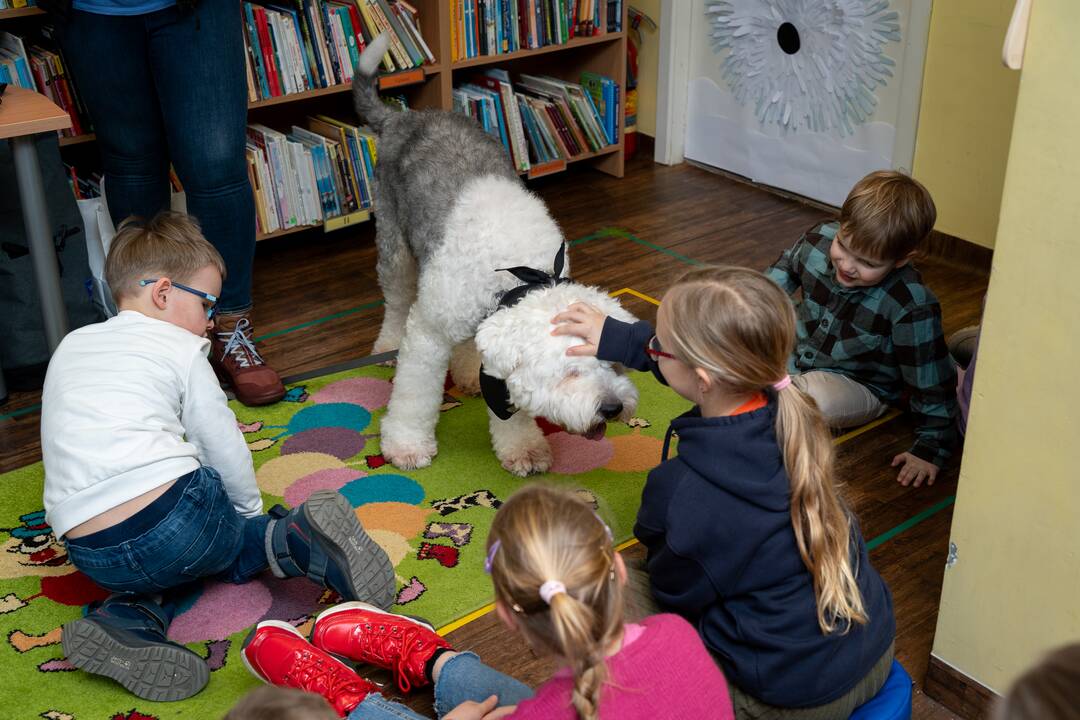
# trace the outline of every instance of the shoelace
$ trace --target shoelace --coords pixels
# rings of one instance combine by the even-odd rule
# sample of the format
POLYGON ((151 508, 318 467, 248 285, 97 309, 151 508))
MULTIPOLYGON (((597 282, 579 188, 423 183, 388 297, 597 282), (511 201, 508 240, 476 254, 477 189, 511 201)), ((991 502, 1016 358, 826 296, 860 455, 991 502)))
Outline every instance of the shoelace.
MULTIPOLYGON (((223 349, 222 361, 231 353, 240 367, 245 368, 265 363, 248 336, 251 326, 248 318, 241 318, 236 324, 223 349)), ((220 338, 225 333, 219 333, 220 338)))
POLYGON ((299 651, 286 677, 294 681, 299 688, 321 694, 333 703, 341 695, 347 693, 364 697, 368 692, 367 682, 352 673, 347 673, 345 669, 333 664, 325 659, 306 651, 299 651))
POLYGON ((370 655, 378 656, 386 654, 374 652, 374 642, 380 638, 385 643, 399 640, 400 644, 398 655, 391 668, 399 689, 405 694, 411 691, 412 685, 407 676, 406 660, 414 650, 419 651, 424 641, 416 639, 420 632, 413 629, 404 630, 396 626, 377 625, 369 624, 367 628, 368 632, 361 633, 361 637, 368 639, 367 648, 370 655), (375 638, 375 631, 376 627, 380 630, 375 638))

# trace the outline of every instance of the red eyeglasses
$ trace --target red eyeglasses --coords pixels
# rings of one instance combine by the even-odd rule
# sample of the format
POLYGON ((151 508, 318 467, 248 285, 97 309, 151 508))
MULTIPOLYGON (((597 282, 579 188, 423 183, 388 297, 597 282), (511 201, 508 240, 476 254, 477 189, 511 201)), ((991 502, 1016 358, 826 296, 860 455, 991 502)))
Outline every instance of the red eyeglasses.
POLYGON ((662 350, 658 339, 656 335, 653 335, 648 342, 645 349, 646 353, 656 361, 660 358, 677 359, 675 356, 662 350))

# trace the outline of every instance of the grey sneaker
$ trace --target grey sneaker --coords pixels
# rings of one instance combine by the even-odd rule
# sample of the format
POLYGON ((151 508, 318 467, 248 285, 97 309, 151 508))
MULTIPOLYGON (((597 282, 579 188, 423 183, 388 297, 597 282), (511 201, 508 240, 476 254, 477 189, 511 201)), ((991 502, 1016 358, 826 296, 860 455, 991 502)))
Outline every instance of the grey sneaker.
POLYGON ((981 326, 977 325, 963 328, 957 331, 947 338, 947 344, 948 350, 955 364, 961 368, 967 368, 977 347, 981 326))
POLYGON ((166 639, 163 632, 157 632, 149 627, 145 629, 120 627, 111 623, 108 618, 97 618, 92 615, 66 623, 62 630, 62 646, 67 660, 73 665, 87 672, 110 677, 138 697, 157 702, 179 701, 194 696, 204 688, 209 680, 210 671, 206 661, 196 653, 166 639))
POLYGON ((348 500, 333 489, 313 492, 305 503, 289 511, 276 507, 270 513, 279 517, 267 528, 266 543, 267 555, 273 572, 280 577, 306 576, 313 581, 333 589, 346 601, 363 601, 385 609, 393 603, 395 586, 394 570, 388 555, 364 530, 348 500))

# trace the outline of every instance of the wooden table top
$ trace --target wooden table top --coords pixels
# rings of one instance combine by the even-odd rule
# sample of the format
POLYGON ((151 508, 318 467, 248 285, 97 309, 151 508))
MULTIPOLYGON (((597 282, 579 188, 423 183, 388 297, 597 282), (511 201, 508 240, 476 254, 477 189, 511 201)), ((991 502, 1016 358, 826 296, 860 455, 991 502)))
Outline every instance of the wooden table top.
POLYGON ((9 85, 2 96, 0 106, 0 139, 4 139, 69 128, 71 124, 71 119, 67 112, 39 93, 22 88, 9 85))

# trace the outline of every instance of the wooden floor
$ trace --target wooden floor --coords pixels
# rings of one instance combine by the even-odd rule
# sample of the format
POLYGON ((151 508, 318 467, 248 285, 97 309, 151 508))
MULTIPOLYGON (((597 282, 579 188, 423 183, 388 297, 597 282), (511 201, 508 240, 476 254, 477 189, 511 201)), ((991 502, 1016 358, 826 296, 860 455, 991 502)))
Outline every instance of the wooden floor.
MULTIPOLYGON (((534 183, 569 239, 580 238, 606 227, 624 228, 631 236, 598 237, 573 246, 570 253, 575 278, 613 290, 628 287, 657 299, 691 262, 732 263, 764 268, 814 223, 828 217, 822 210, 686 165, 668 168, 639 157, 628 165, 627 176, 620 181, 584 168, 534 183)), ((916 681, 915 718, 953 717, 920 692, 934 633, 959 463, 950 464, 933 487, 902 488, 888 464, 894 455, 907 449, 912 441, 912 426, 902 416, 840 444, 838 469, 845 486, 845 496, 857 514, 872 548, 871 559, 892 589, 898 626, 897 657, 916 681)), ((305 372, 368 355, 383 312, 374 270, 373 226, 369 225, 324 236, 315 231, 260 243, 256 259, 254 320, 265 358, 285 376, 305 372)), ((488 663, 533 685, 547 679, 552 667, 503 630, 490 614, 449 634, 456 647, 477 651, 488 663)), ((941 300, 946 333, 977 322, 987 277, 928 258, 918 264, 925 279, 941 300)), ((0 472, 39 460, 37 393, 17 393, 0 410, 0 472)), ((645 301, 623 295, 624 306, 642 318, 654 319, 656 309, 645 301)), ((420 694, 408 701, 416 710, 430 711, 430 695, 420 694)))

